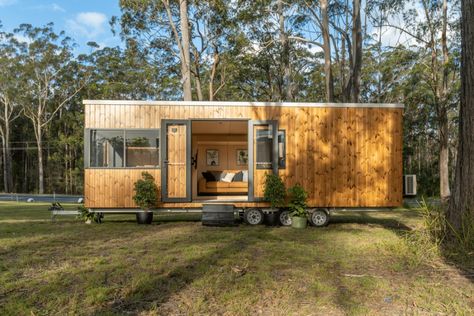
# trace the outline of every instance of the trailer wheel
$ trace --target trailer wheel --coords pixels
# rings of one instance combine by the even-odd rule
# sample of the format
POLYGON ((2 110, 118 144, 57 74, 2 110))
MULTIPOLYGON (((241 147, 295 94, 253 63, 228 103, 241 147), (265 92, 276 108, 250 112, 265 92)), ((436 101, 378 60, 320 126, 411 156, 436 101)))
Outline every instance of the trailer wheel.
POLYGON ((324 209, 316 209, 311 215, 310 219, 313 226, 319 227, 323 227, 328 225, 329 221, 329 213, 324 209))
POLYGON ((258 209, 248 209, 250 210, 246 210, 244 214, 244 220, 247 224, 254 225, 258 225, 262 224, 264 220, 264 216, 262 211, 258 209))
POLYGON ((279 220, 281 225, 284 226, 291 226, 292 224, 292 220, 289 211, 282 211, 279 216, 279 220))

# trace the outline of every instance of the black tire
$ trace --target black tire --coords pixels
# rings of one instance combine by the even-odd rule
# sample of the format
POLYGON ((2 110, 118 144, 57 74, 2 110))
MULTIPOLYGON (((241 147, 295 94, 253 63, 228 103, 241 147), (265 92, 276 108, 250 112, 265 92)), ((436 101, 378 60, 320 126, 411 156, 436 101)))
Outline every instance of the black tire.
POLYGON ((322 208, 318 208, 311 213, 310 220, 311 224, 316 227, 323 227, 328 225, 330 220, 330 216, 328 211, 326 209, 322 208))
POLYGON ((249 209, 244 212, 244 222, 250 225, 259 225, 263 223, 264 219, 264 215, 262 211, 261 210, 252 208, 253 209, 249 209))
POLYGON ((288 210, 284 210, 280 212, 279 217, 279 221, 282 226, 287 226, 287 227, 292 225, 292 220, 288 210))

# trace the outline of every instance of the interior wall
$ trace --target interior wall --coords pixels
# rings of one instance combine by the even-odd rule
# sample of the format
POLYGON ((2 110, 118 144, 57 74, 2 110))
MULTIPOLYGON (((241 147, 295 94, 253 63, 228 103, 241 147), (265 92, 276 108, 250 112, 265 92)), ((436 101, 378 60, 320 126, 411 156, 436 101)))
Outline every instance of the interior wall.
POLYGON ((237 149, 248 149, 247 142, 247 134, 237 135, 200 134, 192 135, 192 145, 193 157, 196 157, 197 152, 197 169, 193 168, 193 196, 197 196, 197 184, 202 177, 202 173, 209 170, 213 171, 232 170, 247 170, 249 165, 237 165, 237 149), (209 149, 219 150, 219 165, 213 166, 207 166, 207 150, 209 149))

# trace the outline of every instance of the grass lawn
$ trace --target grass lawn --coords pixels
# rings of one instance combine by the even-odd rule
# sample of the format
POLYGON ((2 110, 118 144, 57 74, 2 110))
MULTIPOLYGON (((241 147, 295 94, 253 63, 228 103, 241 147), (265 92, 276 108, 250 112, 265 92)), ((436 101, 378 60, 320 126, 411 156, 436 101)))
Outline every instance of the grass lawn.
POLYGON ((447 262, 442 253, 430 247, 420 247, 408 236, 421 225, 421 216, 414 210, 399 210, 380 212, 349 212, 336 214, 327 228, 299 230, 288 228, 250 227, 246 225, 227 228, 202 227, 198 215, 156 216, 153 225, 140 226, 135 223, 133 215, 106 215, 104 224, 87 225, 70 217, 63 217, 52 224, 46 204, 21 204, 2 202, 0 206, 0 315, 65 315, 69 314, 98 315, 132 314, 145 315, 190 314, 261 315, 430 314, 474 314, 472 257, 461 268, 447 262))

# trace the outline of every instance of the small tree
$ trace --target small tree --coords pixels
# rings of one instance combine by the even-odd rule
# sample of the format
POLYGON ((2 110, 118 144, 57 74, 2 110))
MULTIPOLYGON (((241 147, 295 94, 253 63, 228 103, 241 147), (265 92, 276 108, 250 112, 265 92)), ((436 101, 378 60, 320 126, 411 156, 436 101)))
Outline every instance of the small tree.
POLYGON ((142 172, 142 179, 137 180, 134 184, 134 188, 135 194, 133 197, 134 202, 142 209, 145 211, 149 210, 157 204, 157 195, 158 189, 154 181, 154 177, 147 172, 142 172))
POLYGON ((298 217, 306 217, 307 198, 308 194, 301 185, 297 184, 288 189, 288 194, 289 200, 288 207, 290 211, 291 216, 298 217))
POLYGON ((264 191, 264 196, 265 200, 270 202, 272 208, 278 208, 284 206, 286 195, 286 189, 284 184, 281 178, 277 175, 268 173, 270 174, 266 174, 264 186, 265 186, 264 191))

